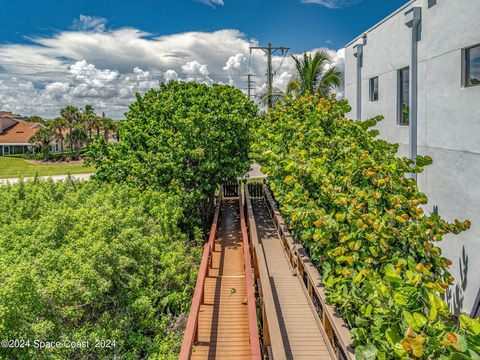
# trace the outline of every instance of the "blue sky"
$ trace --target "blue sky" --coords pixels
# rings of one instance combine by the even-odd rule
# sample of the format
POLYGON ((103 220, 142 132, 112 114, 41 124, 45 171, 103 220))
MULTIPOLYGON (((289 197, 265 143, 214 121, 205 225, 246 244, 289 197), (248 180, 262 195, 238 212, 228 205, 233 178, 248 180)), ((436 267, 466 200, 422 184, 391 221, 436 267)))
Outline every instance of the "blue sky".
POLYGON ((127 0, 105 1, 85 0, 67 3, 56 0, 28 1, 8 1, 2 2, 2 13, 9 15, 3 17, 0 26, 1 42, 22 43, 27 41, 26 36, 47 35, 70 27, 73 19, 78 18, 80 14, 106 18, 110 27, 135 27, 153 34, 171 34, 189 31, 211 31, 230 28, 240 30, 249 37, 258 39, 262 43, 271 42, 289 46, 296 52, 302 51, 327 45, 335 49, 341 48, 344 44, 405 3, 405 0, 367 0, 354 2, 329 0, 320 2, 335 4, 340 7, 334 9, 318 4, 303 3, 299 0, 224 0, 224 5, 206 6, 201 1, 187 0, 145 0, 135 1, 127 0))
MULTIPOLYGON (((256 74, 255 92, 261 92, 265 85, 265 57, 260 51, 250 54, 249 46, 271 42, 275 45, 290 47, 293 54, 325 48, 330 54, 333 66, 343 67, 343 45, 404 4, 406 0, 158 0, 112 0, 104 1, 84 0, 68 3, 55 0, 31 1, 2 1, 2 14, 7 14, 0 23, 0 110, 7 110, 26 115, 56 116, 60 107, 70 104, 81 106, 88 103, 114 117, 121 117, 136 91, 143 92, 169 79, 210 83, 228 83, 245 90, 247 73, 256 74)), ((284 88, 295 72, 292 60, 278 56, 274 58, 275 87, 284 88)))

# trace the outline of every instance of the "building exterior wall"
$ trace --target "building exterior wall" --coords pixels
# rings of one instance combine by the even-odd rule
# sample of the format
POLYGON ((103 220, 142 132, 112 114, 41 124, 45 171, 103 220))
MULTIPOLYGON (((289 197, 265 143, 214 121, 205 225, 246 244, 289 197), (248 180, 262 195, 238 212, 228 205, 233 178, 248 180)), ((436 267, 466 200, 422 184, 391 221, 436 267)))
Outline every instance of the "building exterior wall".
POLYGON ((359 43, 365 43, 363 50, 363 66, 361 70, 362 103, 362 120, 381 114, 386 118, 377 126, 381 137, 391 142, 400 144, 399 155, 409 155, 409 127, 397 125, 397 71, 410 64, 411 29, 405 25, 405 12, 414 6, 423 8, 418 47, 418 154, 432 156, 434 163, 418 176, 419 188, 430 198, 426 210, 433 211, 434 206, 438 207, 439 214, 449 221, 469 219, 472 223, 471 229, 459 235, 448 235, 441 243, 443 254, 454 262, 451 271, 457 282, 450 290, 447 297, 454 311, 474 312, 478 302, 480 283, 480 177, 480 86, 462 87, 462 52, 464 48, 480 44, 480 27, 477 22, 480 11, 480 0, 417 0, 411 2, 367 32, 366 42, 360 38, 347 45, 345 51, 345 96, 353 107, 349 117, 355 118, 357 101, 356 96, 357 60, 354 55, 354 46, 359 43), (379 101, 369 102, 369 78, 379 76, 379 101))
POLYGON ((8 155, 12 155, 25 154, 29 153, 31 145, 17 144, 0 144, 0 156, 8 155))

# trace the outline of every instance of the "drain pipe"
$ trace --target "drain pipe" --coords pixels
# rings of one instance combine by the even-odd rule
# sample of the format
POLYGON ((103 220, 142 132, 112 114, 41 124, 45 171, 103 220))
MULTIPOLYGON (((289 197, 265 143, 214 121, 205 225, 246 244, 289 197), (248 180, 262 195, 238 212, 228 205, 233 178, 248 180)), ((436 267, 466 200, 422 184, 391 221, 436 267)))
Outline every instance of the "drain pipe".
MULTIPOLYGON (((417 155, 417 120, 418 110, 417 106, 418 100, 418 45, 420 29, 421 15, 422 14, 421 7, 414 7, 405 13, 405 25, 411 28, 411 54, 409 72, 409 94, 410 92, 409 101, 409 127, 410 149, 410 159, 414 162, 417 155)), ((417 182, 417 174, 412 172, 411 177, 417 182)))
POLYGON ((358 44, 354 46, 354 55, 357 59, 357 79, 356 83, 357 87, 356 92, 357 90, 356 99, 357 103, 356 104, 356 117, 357 121, 361 121, 362 98, 361 83, 361 69, 363 65, 363 44, 358 44))

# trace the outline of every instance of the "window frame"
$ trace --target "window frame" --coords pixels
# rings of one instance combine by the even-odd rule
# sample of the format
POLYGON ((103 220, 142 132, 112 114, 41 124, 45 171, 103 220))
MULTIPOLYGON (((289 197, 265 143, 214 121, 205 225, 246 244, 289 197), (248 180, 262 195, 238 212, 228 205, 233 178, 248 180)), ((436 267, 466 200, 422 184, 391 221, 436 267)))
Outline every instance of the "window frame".
POLYGON ((472 49, 476 48, 480 48, 480 44, 477 44, 463 49, 462 53, 463 57, 463 72, 462 77, 463 83, 463 87, 467 88, 469 87, 473 87, 480 86, 480 83, 476 84, 471 84, 470 81, 470 53, 472 49))
MULTIPOLYGON (((406 124, 403 117, 402 105, 403 107, 403 85, 404 79, 403 75, 405 72, 408 76, 408 97, 410 98, 411 94, 410 93, 410 67, 409 66, 397 69, 397 126, 407 127, 409 126, 409 119, 407 119, 406 124)), ((411 99, 408 99, 408 103, 409 101, 411 99)))
POLYGON ((379 78, 380 77, 376 76, 369 79, 369 101, 371 102, 375 102, 379 101, 379 78), (374 83, 376 80, 376 93, 374 93, 374 89, 375 89, 374 83), (375 96, 376 94, 376 98, 375 96))

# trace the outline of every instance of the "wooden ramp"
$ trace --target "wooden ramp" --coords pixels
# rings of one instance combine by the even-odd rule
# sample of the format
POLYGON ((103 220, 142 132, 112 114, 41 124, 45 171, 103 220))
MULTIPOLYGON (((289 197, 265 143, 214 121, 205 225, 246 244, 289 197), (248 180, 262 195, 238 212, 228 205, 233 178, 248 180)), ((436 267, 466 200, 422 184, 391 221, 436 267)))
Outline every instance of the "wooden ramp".
POLYGON ((258 241, 262 246, 275 309, 275 313, 282 339, 271 339, 272 347, 276 341, 282 340, 285 359, 333 359, 337 358, 328 340, 320 320, 313 305, 310 300, 306 289, 302 282, 301 276, 296 276, 296 272, 292 268, 284 250, 280 237, 263 198, 251 200, 258 241))
POLYGON ((219 197, 208 241, 205 245, 179 360, 200 359, 249 359, 253 360, 270 359, 276 360, 297 359, 328 359, 353 360, 348 329, 334 309, 325 302, 325 294, 319 273, 300 244, 295 243, 267 187, 262 184, 246 184, 243 196, 237 183, 225 185, 219 197))
POLYGON ((225 189, 224 194, 227 198, 220 197, 212 227, 209 241, 205 247, 194 296, 180 356, 180 360, 193 359, 244 359, 261 360, 261 354, 257 324, 253 277, 246 226, 237 186, 237 191, 231 187, 225 189))
POLYGON ((212 264, 205 285, 204 303, 200 308, 198 331, 198 345, 194 346, 191 359, 250 359, 251 351, 249 340, 249 330, 244 263, 244 255, 238 205, 238 200, 223 201, 215 248, 212 255, 212 264))

